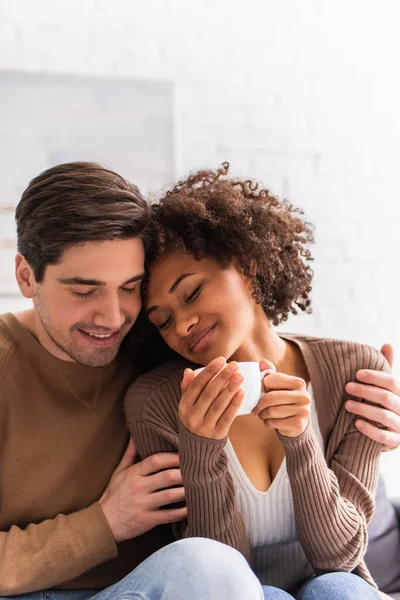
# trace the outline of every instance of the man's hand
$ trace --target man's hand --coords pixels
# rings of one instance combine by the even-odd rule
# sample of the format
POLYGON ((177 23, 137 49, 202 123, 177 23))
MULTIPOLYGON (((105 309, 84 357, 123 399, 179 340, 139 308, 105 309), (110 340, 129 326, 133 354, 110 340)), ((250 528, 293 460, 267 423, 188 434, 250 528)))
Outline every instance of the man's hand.
MULTIPOLYGON (((356 373, 357 378, 361 383, 348 383, 345 389, 349 394, 372 402, 380 405, 380 407, 373 406, 355 401, 347 401, 345 406, 348 411, 359 416, 380 423, 388 429, 383 430, 362 419, 356 419, 355 426, 368 437, 383 444, 386 449, 393 449, 400 445, 400 381, 390 374, 371 370, 361 370, 356 373)), ((394 354, 393 348, 386 343, 380 350, 392 367, 394 354)))
POLYGON ((179 456, 174 453, 161 453, 155 454, 135 464, 136 451, 133 440, 131 439, 120 463, 114 472, 106 489, 99 502, 117 543, 140 535, 160 524, 182 521, 187 515, 187 507, 160 510, 161 506, 183 501, 185 497, 181 474, 179 468, 179 456))

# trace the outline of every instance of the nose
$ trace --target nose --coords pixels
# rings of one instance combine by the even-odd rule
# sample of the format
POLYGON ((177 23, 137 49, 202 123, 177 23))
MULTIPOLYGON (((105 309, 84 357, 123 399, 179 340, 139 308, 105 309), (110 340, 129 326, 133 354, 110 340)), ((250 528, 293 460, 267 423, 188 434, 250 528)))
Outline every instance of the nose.
POLYGON ((122 309, 120 299, 118 294, 111 294, 103 298, 101 302, 96 308, 96 311, 92 322, 97 326, 105 329, 114 331, 120 329, 126 320, 126 317, 122 309))
POLYGON ((175 318, 176 322, 176 331, 179 336, 183 338, 187 337, 191 333, 193 328, 198 322, 198 317, 194 315, 183 315, 179 318, 175 318))

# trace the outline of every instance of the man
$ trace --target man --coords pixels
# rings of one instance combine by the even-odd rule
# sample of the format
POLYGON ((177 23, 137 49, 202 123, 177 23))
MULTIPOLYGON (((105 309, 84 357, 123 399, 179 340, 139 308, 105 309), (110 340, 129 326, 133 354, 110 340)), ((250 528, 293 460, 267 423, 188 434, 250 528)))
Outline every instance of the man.
POLYGON ((137 374, 137 368, 119 356, 119 347, 141 310, 140 285, 144 269, 144 239, 150 212, 138 189, 113 172, 92 163, 74 163, 51 168, 34 179, 23 194, 16 212, 18 247, 16 277, 23 296, 33 300, 33 308, 19 314, 2 316, 0 327, 0 596, 43 597, 42 591, 52 589, 52 598, 83 600, 101 590, 99 600, 118 597, 146 600, 192 598, 260 598, 260 585, 239 553, 210 540, 185 540, 163 548, 143 563, 144 559, 172 540, 165 524, 183 519, 185 508, 170 508, 171 504, 185 499, 177 455, 164 453, 135 464, 135 450, 124 423, 123 398, 128 385, 137 374))
MULTIPOLYGON (((18 244, 16 275, 22 294, 33 301, 33 309, 0 318, 0 597, 13 596, 34 600, 50 589, 54 600, 83 600, 96 595, 97 600, 118 597, 147 600, 188 598, 249 599, 262 597, 259 584, 239 552, 210 540, 190 539, 167 545, 171 540, 168 524, 185 518, 185 508, 172 507, 185 498, 176 454, 163 453, 136 463, 134 443, 129 442, 123 414, 123 395, 137 372, 119 347, 136 319, 140 309, 140 284, 144 268, 144 247, 149 211, 137 188, 107 169, 92 163, 72 163, 51 168, 33 180, 23 194, 16 212, 18 244)), ((379 440, 391 447, 399 443, 400 429, 395 413, 400 414, 400 384, 382 373, 368 373, 364 383, 351 393, 383 405, 380 409, 358 404, 348 409, 383 423, 390 417, 391 431, 367 428, 366 436, 387 436, 379 440), (372 408, 378 412, 366 414, 372 408)))

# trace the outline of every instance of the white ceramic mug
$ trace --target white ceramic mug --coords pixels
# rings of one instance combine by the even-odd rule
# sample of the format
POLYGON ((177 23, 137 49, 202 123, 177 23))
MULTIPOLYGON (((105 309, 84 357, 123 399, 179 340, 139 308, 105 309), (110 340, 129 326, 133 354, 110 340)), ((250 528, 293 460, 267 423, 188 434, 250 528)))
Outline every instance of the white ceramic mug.
MULTIPOLYGON (((245 390, 245 395, 241 406, 237 414, 240 415, 250 414, 252 410, 253 410, 264 393, 262 389, 262 380, 267 371, 267 370, 261 372, 260 369, 259 363, 255 362, 238 362, 239 371, 244 377, 241 387, 245 390)), ((200 373, 205 367, 194 370, 195 375, 200 373)))

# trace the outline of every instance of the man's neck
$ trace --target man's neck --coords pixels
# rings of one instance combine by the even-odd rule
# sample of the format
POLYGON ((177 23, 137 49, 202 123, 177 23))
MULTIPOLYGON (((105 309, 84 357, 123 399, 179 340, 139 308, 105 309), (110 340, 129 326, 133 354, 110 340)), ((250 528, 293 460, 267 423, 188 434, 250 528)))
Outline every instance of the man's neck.
POLYGON ((40 320, 34 308, 31 308, 21 312, 13 313, 15 317, 21 325, 29 331, 29 332, 43 348, 53 356, 66 362, 75 362, 54 343, 40 324, 40 320))

